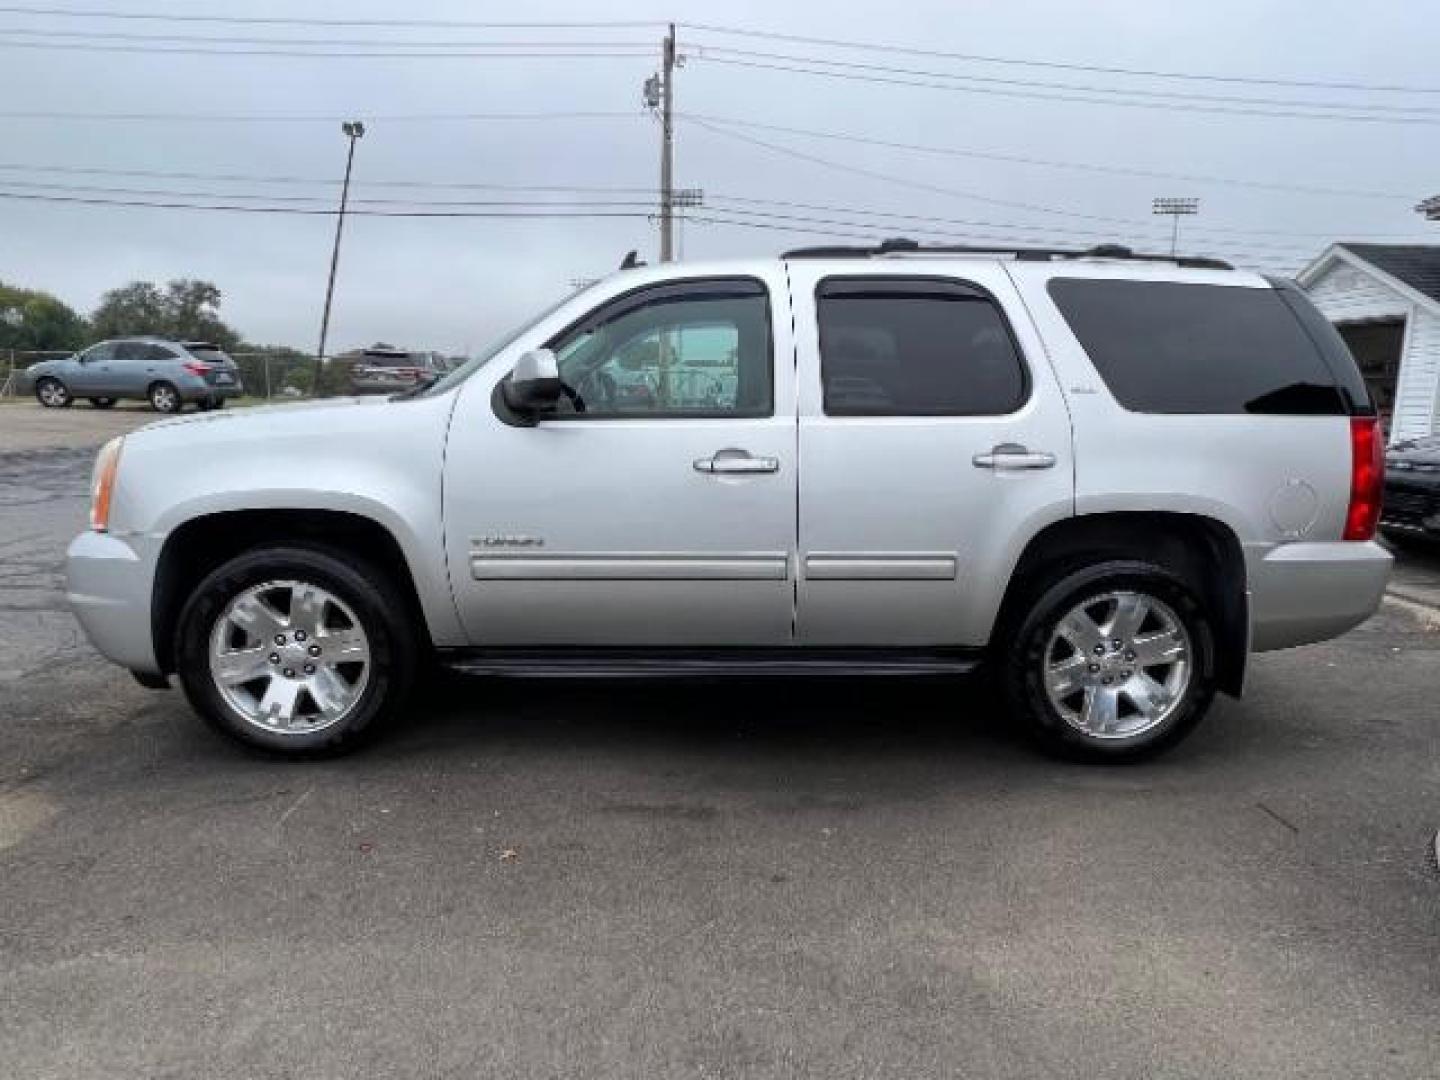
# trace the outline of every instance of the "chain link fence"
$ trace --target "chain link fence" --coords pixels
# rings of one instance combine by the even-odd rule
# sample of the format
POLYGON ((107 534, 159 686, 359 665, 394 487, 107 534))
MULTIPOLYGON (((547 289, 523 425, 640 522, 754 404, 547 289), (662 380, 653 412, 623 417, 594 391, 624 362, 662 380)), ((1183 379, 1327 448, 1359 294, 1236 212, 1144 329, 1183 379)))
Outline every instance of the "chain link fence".
MULTIPOLYGON (((240 370, 246 398, 281 401, 317 396, 323 398, 351 393, 350 369, 354 361, 352 357, 331 357, 318 366, 313 356, 284 353, 240 351, 228 354, 240 370)), ((75 354, 67 350, 34 350, 0 349, 0 400, 29 396, 32 389, 21 373, 33 365, 46 360, 64 359, 75 354)))

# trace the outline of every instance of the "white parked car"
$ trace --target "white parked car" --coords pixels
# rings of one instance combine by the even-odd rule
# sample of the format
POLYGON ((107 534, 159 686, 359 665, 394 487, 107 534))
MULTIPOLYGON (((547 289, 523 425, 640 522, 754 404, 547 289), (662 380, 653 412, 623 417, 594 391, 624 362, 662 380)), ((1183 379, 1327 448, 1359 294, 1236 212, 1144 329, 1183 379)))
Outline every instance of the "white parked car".
POLYGON ((990 666, 1017 721, 1046 748, 1083 757, 1136 757, 1174 744, 1203 717, 1215 692, 1241 693, 1249 655, 1344 633, 1377 609, 1392 560, 1373 540, 1384 464, 1374 410, 1343 342, 1294 286, 1206 261, 1139 257, 1113 247, 1088 252, 925 250, 897 241, 872 249, 811 249, 769 259, 632 268, 605 279, 543 314, 485 357, 409 394, 205 415, 159 423, 106 445, 96 466, 93 524, 69 549, 69 600, 99 651, 157 687, 175 673, 196 710, 222 732, 282 754, 342 750, 398 714, 404 694, 431 658, 474 671, 549 673, 934 673, 990 666), (686 375, 688 360, 706 364, 704 385, 686 375))

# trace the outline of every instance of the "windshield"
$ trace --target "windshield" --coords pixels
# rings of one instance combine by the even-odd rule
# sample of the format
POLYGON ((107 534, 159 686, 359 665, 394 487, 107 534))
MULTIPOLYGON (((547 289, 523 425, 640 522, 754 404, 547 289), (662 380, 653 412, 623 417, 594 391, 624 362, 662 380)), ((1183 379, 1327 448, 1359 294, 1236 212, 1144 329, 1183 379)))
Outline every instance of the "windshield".
POLYGON ((567 295, 491 345, 463 364, 440 378, 418 393, 414 396, 427 396, 444 392, 457 386, 499 353, 572 300, 594 286, 587 286, 567 295))

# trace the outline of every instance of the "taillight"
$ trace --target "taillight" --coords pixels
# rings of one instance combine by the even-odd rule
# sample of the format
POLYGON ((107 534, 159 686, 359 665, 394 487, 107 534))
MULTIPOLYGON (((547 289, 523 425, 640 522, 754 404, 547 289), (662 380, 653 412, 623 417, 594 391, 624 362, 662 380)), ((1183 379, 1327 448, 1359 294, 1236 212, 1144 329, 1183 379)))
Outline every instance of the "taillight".
POLYGON ((1353 417, 1350 421, 1350 436, 1352 455, 1351 487, 1343 537, 1347 541, 1368 541, 1374 538, 1381 510, 1384 470, 1384 452, 1377 417, 1353 417))
POLYGON ((213 365, 207 363, 196 361, 187 361, 182 365, 186 371, 197 376, 203 376, 209 373, 212 369, 213 365))

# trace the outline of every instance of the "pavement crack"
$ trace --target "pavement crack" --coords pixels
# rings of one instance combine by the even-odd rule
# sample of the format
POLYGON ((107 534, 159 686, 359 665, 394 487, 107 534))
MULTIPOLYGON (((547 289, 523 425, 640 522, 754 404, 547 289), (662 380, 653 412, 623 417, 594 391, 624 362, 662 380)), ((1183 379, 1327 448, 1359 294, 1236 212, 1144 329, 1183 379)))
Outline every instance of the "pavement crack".
POLYGON ((1264 813, 1294 834, 1298 835, 1300 831, 1297 825, 1293 823, 1263 802, 1257 801, 1254 805, 1264 813))

